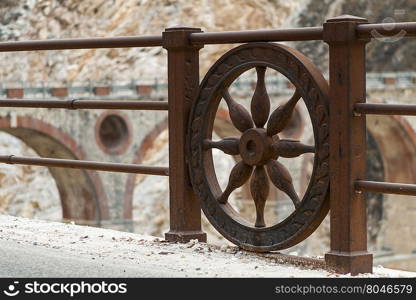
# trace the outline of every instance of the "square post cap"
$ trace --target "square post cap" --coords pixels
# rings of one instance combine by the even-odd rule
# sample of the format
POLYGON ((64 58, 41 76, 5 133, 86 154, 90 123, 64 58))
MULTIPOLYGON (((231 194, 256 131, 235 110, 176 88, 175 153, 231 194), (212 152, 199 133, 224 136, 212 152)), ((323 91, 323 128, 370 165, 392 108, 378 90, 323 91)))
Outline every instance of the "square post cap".
POLYGON ((351 43, 358 42, 360 43, 369 41, 369 39, 359 39, 357 35, 356 29, 358 24, 368 23, 367 19, 350 15, 343 15, 328 19, 326 21, 323 25, 323 40, 327 43, 351 43))
POLYGON ((347 22, 364 23, 368 23, 368 20, 365 18, 360 17, 346 14, 344 15, 343 15, 327 19, 326 21, 327 23, 340 22, 347 22))
POLYGON ((191 49, 199 49, 203 47, 203 45, 197 45, 191 44, 189 40, 189 34, 194 33, 202 32, 201 28, 191 27, 186 26, 182 25, 177 25, 172 27, 166 28, 162 35, 163 40, 162 43, 163 48, 172 50, 177 49, 182 49, 186 48, 191 49))

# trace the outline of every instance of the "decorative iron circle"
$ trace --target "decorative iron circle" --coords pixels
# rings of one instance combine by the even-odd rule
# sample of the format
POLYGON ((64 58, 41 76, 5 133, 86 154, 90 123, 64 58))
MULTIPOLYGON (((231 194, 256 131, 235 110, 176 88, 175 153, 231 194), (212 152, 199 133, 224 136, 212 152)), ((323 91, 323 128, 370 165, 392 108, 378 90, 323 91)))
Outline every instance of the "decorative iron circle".
POLYGON ((239 46, 227 52, 211 67, 201 84, 191 112, 188 133, 188 159, 190 176, 194 190, 209 221, 223 236, 238 246, 251 251, 263 252, 288 248, 302 241, 315 231, 328 212, 329 206, 328 196, 329 186, 328 94, 328 84, 318 69, 301 53, 284 45, 268 43, 251 43, 239 46), (308 146, 292 140, 279 139, 277 133, 281 132, 290 120, 290 115, 300 97, 304 102, 310 115, 316 146, 308 146), (314 166, 309 185, 302 200, 298 198, 293 186, 290 174, 284 166, 277 161, 278 157, 293 157, 307 152, 314 152, 314 166), (264 205, 267 198, 268 185, 267 174, 274 185, 289 195, 297 209, 280 223, 267 227, 264 221, 264 205), (286 104, 280 106, 270 115, 270 103, 265 86, 264 77, 266 68, 271 68, 286 76, 296 88, 294 95, 286 104), (251 103, 251 117, 247 110, 229 96, 228 89, 232 82, 244 72, 252 68, 256 69, 258 79, 251 103), (256 206, 257 218, 254 225, 242 218, 227 201, 228 197, 232 190, 244 184, 251 176, 251 193, 256 206), (242 134, 241 138, 235 137, 226 138, 218 142, 212 141, 212 133, 215 116, 222 97, 227 102, 232 123, 242 134), (222 191, 216 178, 211 148, 217 148, 230 155, 240 154, 242 159, 231 171, 227 188, 222 191), (267 129, 263 128, 267 121, 267 129))

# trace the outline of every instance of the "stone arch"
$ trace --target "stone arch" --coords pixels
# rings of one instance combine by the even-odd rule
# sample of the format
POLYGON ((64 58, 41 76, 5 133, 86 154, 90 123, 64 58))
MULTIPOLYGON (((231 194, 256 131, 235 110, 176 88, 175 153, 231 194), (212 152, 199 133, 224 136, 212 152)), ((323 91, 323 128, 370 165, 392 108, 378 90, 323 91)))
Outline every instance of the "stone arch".
MULTIPOLYGON (((152 129, 143 140, 132 161, 133 164, 141 164, 148 150, 152 148, 156 139, 162 132, 168 128, 168 119, 166 118, 152 129)), ((216 115, 217 117, 214 124, 214 130, 220 138, 238 135, 240 134, 231 122, 229 115, 228 110, 219 108, 216 115)), ((133 197, 135 185, 136 174, 129 174, 126 183, 124 197, 123 212, 123 216, 126 221, 133 219, 133 197)), ((276 197, 274 196, 278 189, 272 188, 271 187, 270 198, 276 197)), ((244 186, 243 191, 244 195, 249 195, 248 186, 244 186)), ((298 130, 297 135, 300 135, 303 130, 303 120, 300 120, 302 130, 298 130)), ((238 159, 236 156, 234 159, 238 159)))
MULTIPOLYGON (((404 183, 416 183, 416 135, 415 131, 405 118, 400 116, 378 115, 367 115, 367 130, 377 144, 383 167, 383 178, 377 179, 377 181, 404 183)), ((416 245, 410 241, 416 240, 414 213, 416 209, 416 204, 413 196, 382 194, 382 220, 377 231, 377 239, 372 246, 379 250, 384 249, 392 250, 395 253, 408 253, 416 250, 416 245)), ((312 164, 310 158, 305 158, 303 162, 302 169, 301 186, 305 189, 309 181, 310 171, 308 167, 312 164)), ((325 232, 320 231, 319 236, 328 238, 326 229, 324 227, 325 232)))
MULTIPOLYGON (((107 199, 102 186, 100 179, 95 171, 70 169, 66 168, 55 168, 51 167, 49 170, 56 183, 59 193, 62 209, 63 218, 67 220, 74 220, 80 223, 84 223, 94 225, 100 225, 100 220, 105 220, 109 218, 107 199)), ((57 128, 45 122, 25 116, 12 117, 8 116, 6 117, 0 117, 0 130, 18 138, 34 150, 39 156, 44 157, 70 159, 85 159, 85 154, 73 139, 69 135, 57 128)))
POLYGON ((416 183, 416 169, 414 168, 416 161, 416 133, 407 121, 403 117, 397 116, 387 116, 367 115, 367 127, 369 131, 375 139, 380 149, 382 155, 385 168, 385 181, 407 183, 416 183))
MULTIPOLYGON (((143 140, 140 146, 133 159, 132 164, 140 164, 143 160, 146 153, 153 145, 154 141, 159 135, 161 133, 168 128, 168 119, 166 118, 156 125, 146 136, 143 140)), ((124 219, 128 220, 132 220, 133 216, 133 196, 135 185, 135 179, 137 174, 128 174, 128 178, 127 178, 125 191, 124 198, 123 211, 124 219)))
MULTIPOLYGON (((379 147, 383 162, 385 176, 384 181, 388 182, 407 183, 416 184, 416 134, 414 130, 404 117, 396 116, 385 116, 369 115, 367 118, 367 127, 369 131, 375 139, 379 147)), ((377 248, 391 249, 394 253, 405 253, 412 252, 416 247, 415 243, 409 243, 409 240, 415 240, 416 236, 414 229, 415 224, 414 219, 414 212, 416 208, 414 201, 414 197, 403 195, 391 195, 385 194, 383 205, 384 221, 381 230, 382 237, 377 248)))
MULTIPOLYGON (((399 116, 379 115, 367 115, 367 130, 375 140, 381 154, 383 163, 385 176, 384 180, 389 182, 412 183, 416 183, 416 168, 414 168, 416 161, 416 135, 415 131, 409 123, 404 118, 399 116)), ((305 189, 309 181, 302 177, 302 185, 305 189)), ((305 166, 307 162, 304 161, 302 169, 302 173, 308 173, 305 166)))
MULTIPOLYGON (((168 119, 166 118, 155 126, 146 136, 143 140, 140 146, 133 159, 132 164, 138 164, 142 163, 144 157, 148 150, 151 149, 155 140, 162 132, 168 128, 168 119)), ((127 179, 126 184, 123 209, 124 213, 124 219, 128 220, 132 220, 133 216, 133 195, 135 186, 135 182, 136 174, 129 174, 127 179)), ((214 129, 220 137, 230 136, 235 135, 236 130, 232 124, 227 111, 220 108, 217 113, 217 117, 219 121, 218 128, 214 129), (220 130, 219 127, 221 127, 225 130, 220 130)))

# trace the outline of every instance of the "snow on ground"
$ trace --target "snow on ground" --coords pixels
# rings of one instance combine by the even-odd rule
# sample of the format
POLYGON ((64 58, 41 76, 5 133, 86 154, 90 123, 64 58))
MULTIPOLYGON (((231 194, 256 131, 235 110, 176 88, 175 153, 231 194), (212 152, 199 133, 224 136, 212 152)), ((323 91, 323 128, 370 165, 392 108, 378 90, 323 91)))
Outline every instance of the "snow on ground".
MULTIPOLYGON (((124 265, 137 266, 137 273, 139 278, 141 269, 150 269, 161 270, 170 277, 339 277, 350 276, 336 274, 320 269, 311 269, 301 268, 288 264, 279 264, 269 259, 263 258, 251 253, 243 251, 236 247, 225 246, 219 247, 204 243, 200 243, 195 240, 185 244, 170 243, 154 237, 105 229, 61 223, 19 218, 0 214, 0 241, 8 241, 18 243, 25 246, 31 245, 45 250, 58 249, 63 257, 76 255, 78 257, 97 261, 108 262, 124 265)), ((416 277, 416 273, 392 270, 380 267, 376 267, 373 274, 363 274, 359 277, 416 277)), ((102 274, 102 277, 111 277, 113 274, 102 274)))

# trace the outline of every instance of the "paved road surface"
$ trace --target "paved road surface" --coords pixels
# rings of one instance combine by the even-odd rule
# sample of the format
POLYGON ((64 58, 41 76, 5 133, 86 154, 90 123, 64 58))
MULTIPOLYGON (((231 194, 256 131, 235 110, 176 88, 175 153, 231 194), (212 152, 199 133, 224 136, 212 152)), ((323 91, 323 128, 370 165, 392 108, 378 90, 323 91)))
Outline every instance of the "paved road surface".
MULTIPOLYGON (((163 277, 331 277, 339 275, 323 270, 303 269, 287 264, 283 264, 264 259, 234 247, 226 246, 219 247, 195 241, 185 244, 168 243, 158 238, 106 229, 27 219, 0 215, 0 277, 154 277, 158 278, 163 277)), ((416 273, 409 273, 379 268, 374 268, 375 274, 362 276, 389 277, 416 276, 416 273)))
POLYGON ((70 252, 54 249, 19 244, 13 241, 0 240, 0 277, 171 277, 176 275, 169 269, 169 273, 162 269, 156 269, 152 266, 140 265, 135 265, 122 260, 116 260, 108 258, 103 258, 93 259, 82 256, 77 256, 70 252))

